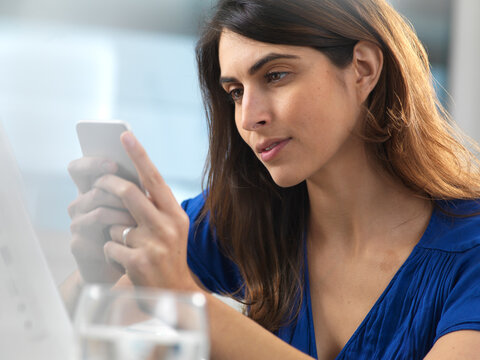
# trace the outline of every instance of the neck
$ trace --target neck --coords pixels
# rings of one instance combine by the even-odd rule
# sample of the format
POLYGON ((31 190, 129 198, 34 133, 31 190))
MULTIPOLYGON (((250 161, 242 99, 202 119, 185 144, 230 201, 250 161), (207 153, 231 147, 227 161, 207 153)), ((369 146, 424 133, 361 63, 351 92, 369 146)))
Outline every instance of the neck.
POLYGON ((339 154, 335 161, 325 167, 307 181, 310 204, 309 238, 321 246, 332 244, 336 247, 341 247, 349 252, 360 252, 373 246, 392 246, 392 242, 400 242, 418 240, 423 232, 430 217, 431 211, 431 203, 427 200, 416 197, 399 181, 393 178, 377 165, 367 156, 365 148, 361 146, 362 150, 355 149, 353 153, 339 154))

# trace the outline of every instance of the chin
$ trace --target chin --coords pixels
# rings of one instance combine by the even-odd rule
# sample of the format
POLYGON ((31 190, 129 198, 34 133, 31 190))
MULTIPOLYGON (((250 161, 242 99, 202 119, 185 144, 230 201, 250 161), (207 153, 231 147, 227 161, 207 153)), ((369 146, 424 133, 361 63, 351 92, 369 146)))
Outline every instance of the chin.
POLYGON ((297 176, 299 175, 297 174, 292 173, 288 174, 279 174, 274 172, 270 172, 270 174, 273 180, 279 187, 286 188, 295 186, 299 184, 305 180, 305 178, 297 176))

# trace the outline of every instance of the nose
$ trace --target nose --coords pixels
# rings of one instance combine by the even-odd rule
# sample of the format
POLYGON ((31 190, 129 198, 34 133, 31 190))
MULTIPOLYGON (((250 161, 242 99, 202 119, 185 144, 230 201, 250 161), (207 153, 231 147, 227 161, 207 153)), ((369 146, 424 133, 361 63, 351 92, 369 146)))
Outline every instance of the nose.
POLYGON ((251 89, 245 89, 243 94, 239 117, 240 121, 240 125, 244 130, 253 131, 265 126, 271 122, 271 113, 268 100, 262 92, 251 89))

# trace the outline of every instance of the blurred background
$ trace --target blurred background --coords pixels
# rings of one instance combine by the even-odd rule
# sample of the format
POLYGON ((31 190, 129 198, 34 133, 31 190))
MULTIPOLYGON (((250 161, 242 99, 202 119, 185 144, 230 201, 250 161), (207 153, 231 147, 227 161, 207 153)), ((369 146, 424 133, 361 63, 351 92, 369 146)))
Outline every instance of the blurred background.
MULTIPOLYGON (((0 0, 0 119, 9 137, 23 176, 28 209, 58 285, 76 267, 69 250, 69 220, 66 208, 76 196, 76 190, 67 173, 68 162, 81 156, 74 125, 81 119, 123 119, 129 123, 180 201, 197 194, 201 189, 201 176, 207 149, 205 118, 198 87, 194 51, 199 25, 212 9, 213 0, 0 0)), ((480 55, 480 4, 479 0, 390 0, 394 7, 412 22, 428 51, 439 97, 461 127, 474 138, 480 141, 478 99, 480 92, 480 71, 476 63, 480 55)))

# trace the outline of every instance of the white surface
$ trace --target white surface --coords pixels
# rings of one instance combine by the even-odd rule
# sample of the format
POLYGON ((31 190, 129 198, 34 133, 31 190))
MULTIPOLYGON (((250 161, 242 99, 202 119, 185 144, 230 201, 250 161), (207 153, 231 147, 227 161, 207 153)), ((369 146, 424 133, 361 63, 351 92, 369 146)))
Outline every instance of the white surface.
POLYGON ((81 120, 76 126, 78 138, 81 146, 83 155, 85 156, 106 158, 116 163, 119 169, 118 174, 125 179, 135 182, 140 186, 140 180, 134 164, 128 155, 121 142, 120 137, 123 132, 131 129, 127 122, 119 120, 100 121, 90 120, 81 120))
POLYGON ((38 23, 7 20, 0 18, 0 120, 4 123, 24 179, 28 209, 57 283, 61 282, 75 267, 69 248, 70 237, 69 232, 70 221, 66 209, 78 194, 67 172, 68 162, 82 155, 75 131, 75 123, 82 119, 123 119, 129 122, 133 130, 170 186, 178 202, 200 193, 200 181, 207 149, 207 141, 204 117, 198 86, 194 55, 194 39, 190 37, 161 35, 141 32, 38 23))
POLYGON ((1 358, 7 360, 28 360, 32 359, 49 360, 59 360, 68 359, 71 355, 73 335, 68 317, 28 217, 23 201, 20 175, 12 157, 7 141, 0 126, 0 166, 2 173, 0 180, 0 317, 0 340, 1 358))
POLYGON ((479 67, 480 51, 480 1, 476 0, 452 0, 453 8, 452 43, 451 52, 451 92, 453 97, 452 114, 454 119, 467 134, 475 140, 480 142, 480 109, 479 105, 480 97, 480 71, 479 67))

